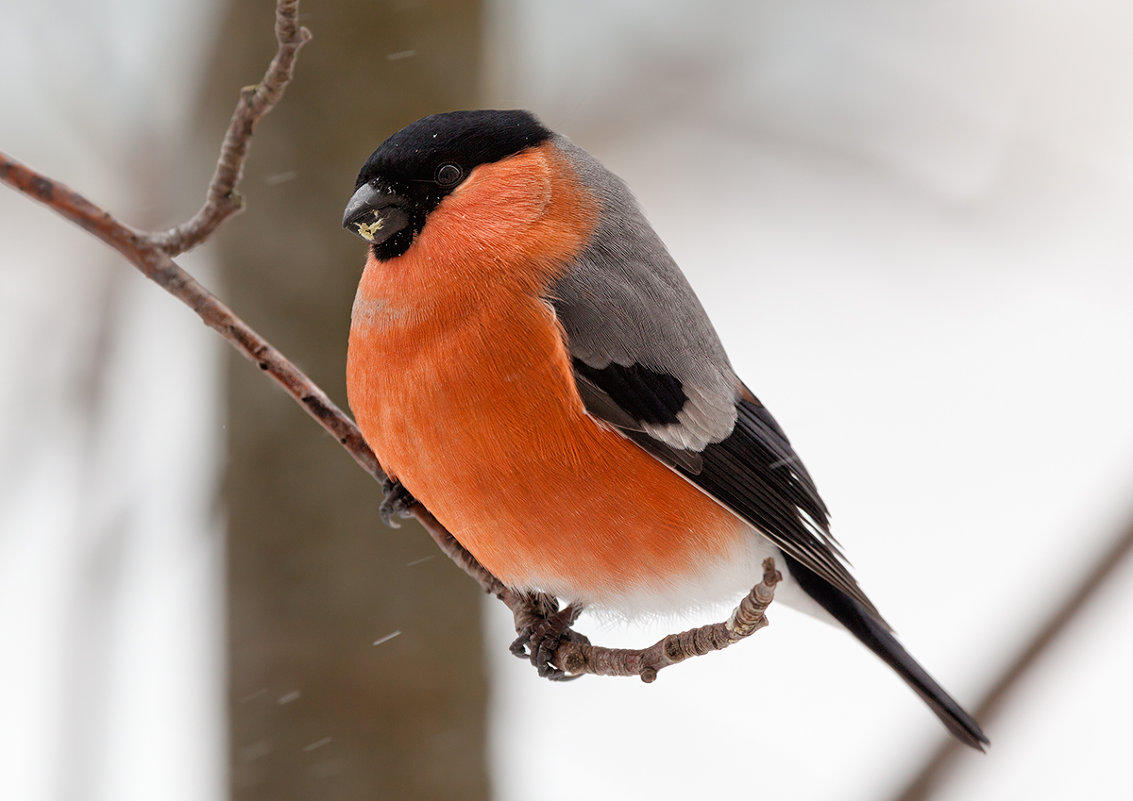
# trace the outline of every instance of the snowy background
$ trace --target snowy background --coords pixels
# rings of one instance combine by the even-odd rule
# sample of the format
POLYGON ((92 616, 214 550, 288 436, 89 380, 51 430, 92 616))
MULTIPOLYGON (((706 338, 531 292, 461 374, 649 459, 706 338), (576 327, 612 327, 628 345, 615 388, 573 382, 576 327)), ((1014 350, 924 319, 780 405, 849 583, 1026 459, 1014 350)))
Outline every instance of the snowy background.
MULTIPOLYGON (((222 514, 215 501, 221 442, 218 372, 220 346, 185 308, 139 278, 121 258, 77 228, 3 187, 0 193, 0 371, 7 384, 0 410, 0 687, 5 699, 0 719, 0 798, 21 801, 48 799, 223 799, 227 780, 223 673, 222 514)), ((69 184, 136 225, 154 224, 177 186, 153 184, 184 143, 191 110, 170 86, 193 96, 202 73, 200 44, 210 35, 210 4, 131 1, 80 3, 0 0, 0 85, 3 90, 0 149, 69 184)), ((207 256, 196 255, 184 265, 207 279, 211 269, 207 256)))
MULTIPOLYGON (((1133 54, 1126 41, 1133 14, 1127 4, 966 2, 545 3, 493 0, 483 38, 489 67, 482 105, 529 107, 627 180, 702 298, 739 372, 776 415, 817 481, 860 580, 918 658, 963 704, 973 705, 1067 588, 1133 515, 1133 313, 1133 54)), ((0 689, 0 799, 202 799, 226 797, 222 520, 213 489, 222 460, 218 346, 193 317, 82 233, 6 190, 0 193, 0 373, 9 381, 0 422, 0 689)), ((664 672, 656 684, 592 679, 553 687, 506 653, 511 617, 494 602, 486 610, 494 682, 490 761, 497 798, 512 801, 613 797, 871 799, 892 795, 944 733, 900 680, 846 635, 777 606, 770 628, 731 650, 664 672)), ((196 93, 213 24, 211 4, 0 0, 0 67, 4 96, 0 148, 66 181, 139 225, 155 210, 131 205, 155 177, 137 165, 167 163, 190 111, 174 99, 196 93)), ((1129 798, 1133 782, 1126 770, 1133 648, 1124 612, 1133 606, 1133 566, 1125 565, 987 729, 991 753, 966 756, 941 798, 1129 798)), ((644 627, 587 627, 603 644, 643 644, 712 615, 644 627)), ((183 262, 208 278, 208 253, 183 262)))
MULTIPOLYGON (((562 5, 516 3, 500 9, 500 58, 488 103, 533 107, 627 180, 701 296, 740 374, 778 418, 818 483, 861 582, 916 656, 961 701, 972 706, 1076 575, 1133 514, 1133 233, 1133 57, 1120 34, 1132 15, 1124 4, 852 3, 668 4, 664 14, 645 3, 562 5)), ((601 795, 752 797, 793 798, 875 798, 890 796, 944 733, 912 694, 852 638, 778 607, 771 628, 737 648, 663 674, 656 685, 584 681, 552 694, 501 655, 494 765, 501 796, 518 801, 557 764, 594 766, 601 795), (515 725, 538 704, 558 726, 553 750, 515 725)), ((1019 692, 1003 719, 985 722, 993 746, 988 756, 968 755, 943 797, 1129 797, 1133 784, 1119 766, 1127 753, 1133 642, 1123 634, 1133 599, 1133 565, 1127 565, 1019 692)), ((539 797, 567 799, 576 788, 549 784, 539 797)), ((507 640, 506 620, 496 614, 492 637, 507 640)))

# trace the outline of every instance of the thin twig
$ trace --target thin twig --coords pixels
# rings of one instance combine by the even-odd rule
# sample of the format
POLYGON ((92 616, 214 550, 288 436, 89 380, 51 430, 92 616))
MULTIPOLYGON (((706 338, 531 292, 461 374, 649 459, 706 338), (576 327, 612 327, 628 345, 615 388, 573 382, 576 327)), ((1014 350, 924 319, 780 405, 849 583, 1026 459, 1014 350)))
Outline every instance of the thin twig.
POLYGON ((576 642, 565 642, 556 650, 555 661, 568 674, 590 674, 608 676, 639 676, 646 684, 654 681, 661 669, 693 657, 724 649, 748 637, 769 624, 764 613, 774 598, 774 590, 783 577, 777 570, 773 559, 768 558, 763 562, 764 574, 762 581, 756 585, 733 611, 727 621, 703 626, 677 634, 669 635, 646 649, 612 649, 576 642))
MULTIPOLYGON (((726 622, 710 624, 666 637, 651 646, 641 649, 614 649, 566 639, 559 644, 551 661, 568 675, 639 676, 646 684, 654 681, 661 669, 693 657, 723 649, 750 636, 768 624, 765 614, 774 597, 775 586, 783 579, 771 558, 763 562, 764 575, 762 579, 735 608, 726 622)), ((546 595, 535 597, 509 588, 477 562, 433 516, 418 503, 411 511, 441 549, 486 591, 501 600, 515 615, 517 633, 539 619, 543 619, 558 612, 558 600, 546 595)), ((568 627, 563 636, 572 633, 568 627)))
POLYGON ((194 310, 204 322, 269 375, 350 452, 361 467, 380 481, 386 478, 376 458, 354 423, 342 413, 329 397, 290 361, 149 240, 147 235, 125 225, 72 189, 41 174, 0 152, 0 180, 40 201, 115 249, 153 281, 194 310))
MULTIPOLYGON (((272 378, 348 451, 362 468, 379 482, 388 481, 377 459, 354 422, 342 412, 315 383, 182 268, 144 233, 127 226, 77 192, 0 152, 0 181, 36 199, 115 249, 149 278, 195 311, 205 323, 272 378)), ((437 520, 417 503, 411 511, 446 554, 480 584, 485 591, 498 596, 513 609, 522 604, 522 595, 507 588, 475 560, 437 520)))
POLYGON ((411 507, 410 512, 418 521, 438 546, 453 562, 478 583, 486 593, 494 595, 502 601, 512 610, 523 603, 521 595, 505 585, 489 571, 481 565, 425 507, 418 503, 411 507))
POLYGON ((292 77, 298 50, 311 39, 311 32, 297 23, 299 0, 277 0, 275 29, 277 51, 259 84, 242 89, 222 143, 220 155, 206 194, 206 202, 189 221, 166 231, 145 234, 147 239, 170 256, 176 256, 202 243, 229 217, 243 209, 243 198, 235 191, 241 179, 256 124, 279 102, 292 77))
MULTIPOLYGON (((351 454, 364 470, 384 485, 389 481, 355 423, 340 410, 316 384, 174 261, 172 257, 203 242, 242 204, 236 192, 256 122, 278 102, 292 74, 296 53, 312 35, 296 24, 298 0, 277 0, 276 35, 280 46, 260 85, 244 89, 227 131, 205 205, 189 222, 164 232, 145 232, 126 225, 79 193, 0 152, 0 181, 39 201, 118 251, 145 275, 194 310, 205 323, 272 378, 351 454)), ((714 624, 671 636, 646 649, 632 650, 593 647, 567 628, 564 633, 573 636, 560 643, 551 660, 573 674, 638 675, 651 682, 659 669, 690 657, 728 646, 766 625, 764 612, 780 577, 768 559, 764 579, 737 608, 727 623, 714 624)), ((557 611, 558 601, 546 595, 538 605, 530 594, 509 589, 475 559, 424 507, 417 503, 409 509, 443 551, 458 566, 511 609, 517 621, 557 611)), ((568 606, 569 624, 578 614, 568 606)))

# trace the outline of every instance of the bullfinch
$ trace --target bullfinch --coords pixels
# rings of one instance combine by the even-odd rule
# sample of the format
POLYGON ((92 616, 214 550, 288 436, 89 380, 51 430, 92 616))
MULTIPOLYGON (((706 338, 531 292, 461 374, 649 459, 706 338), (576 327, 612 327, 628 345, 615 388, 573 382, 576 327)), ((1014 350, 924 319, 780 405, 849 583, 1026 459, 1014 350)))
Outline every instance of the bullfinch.
POLYGON ((390 477, 430 511, 480 563, 511 588, 545 592, 576 604, 628 614, 666 612, 740 597, 761 579, 763 559, 773 557, 784 577, 776 599, 845 627, 901 676, 958 739, 979 750, 988 741, 978 725, 907 652, 849 571, 813 481, 770 412, 737 376, 701 304, 623 182, 587 153, 524 111, 477 110, 431 115, 409 125, 383 142, 363 164, 342 223, 369 243, 369 253, 353 305, 347 364, 348 400, 363 434, 390 477))

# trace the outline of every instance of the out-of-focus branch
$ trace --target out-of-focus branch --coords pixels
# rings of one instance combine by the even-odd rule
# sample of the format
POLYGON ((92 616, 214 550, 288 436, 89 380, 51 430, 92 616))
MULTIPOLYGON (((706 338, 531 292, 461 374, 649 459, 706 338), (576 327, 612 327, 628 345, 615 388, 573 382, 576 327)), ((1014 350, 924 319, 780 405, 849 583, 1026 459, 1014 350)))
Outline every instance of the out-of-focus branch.
MULTIPOLYGON (((229 126, 204 207, 188 222, 165 232, 145 232, 126 225, 79 193, 0 152, 0 181, 44 204, 121 253, 145 275, 194 310, 205 323, 272 378, 351 454, 364 470, 388 488, 389 481, 355 423, 340 410, 316 384, 171 258, 203 242, 242 205, 236 191, 256 123, 279 101, 291 77, 297 52, 312 35, 297 24, 298 0, 277 0, 276 17, 277 52, 261 84, 244 89, 229 126)), ((639 650, 611 649, 594 646, 570 629, 579 611, 573 606, 559 612, 557 599, 519 592, 507 587, 485 568, 421 504, 414 504, 408 511, 419 520, 444 553, 491 594, 496 595, 515 615, 521 638, 532 635, 530 658, 550 679, 583 674, 637 676, 652 682, 661 668, 733 644, 768 624, 764 615, 780 577, 771 560, 766 561, 763 581, 743 600, 726 623, 713 624, 664 638, 649 648, 639 650)))
POLYGON ((240 181, 256 123, 278 103, 291 79, 298 51, 311 37, 310 31, 297 23, 299 0, 277 0, 275 31, 277 51, 260 83, 242 89, 223 141, 219 158, 207 191, 205 203, 189 221, 166 231, 145 234, 151 242, 170 256, 176 256, 202 243, 229 217, 243 209, 243 200, 236 190, 240 181))
MULTIPOLYGON (((976 707, 974 717, 989 725, 998 717, 1021 681, 1050 649, 1072 621, 1133 552, 1133 521, 1130 521, 1123 532, 1105 549, 1063 602, 1041 625, 976 707)), ((905 787, 894 797, 899 801, 926 801, 932 797, 953 766, 958 755, 965 751, 959 741, 949 738, 939 748, 905 787)))

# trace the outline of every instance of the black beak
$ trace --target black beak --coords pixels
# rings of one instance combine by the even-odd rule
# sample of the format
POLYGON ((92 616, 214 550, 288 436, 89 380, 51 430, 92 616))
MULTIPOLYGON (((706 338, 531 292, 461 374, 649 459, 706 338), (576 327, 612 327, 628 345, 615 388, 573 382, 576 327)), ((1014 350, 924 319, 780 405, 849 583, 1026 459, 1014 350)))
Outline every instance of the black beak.
POLYGON ((409 225, 410 219, 407 209, 407 201, 391 187, 379 183, 375 184, 371 182, 360 185, 349 201, 344 212, 342 226, 372 244, 380 244, 409 225))

